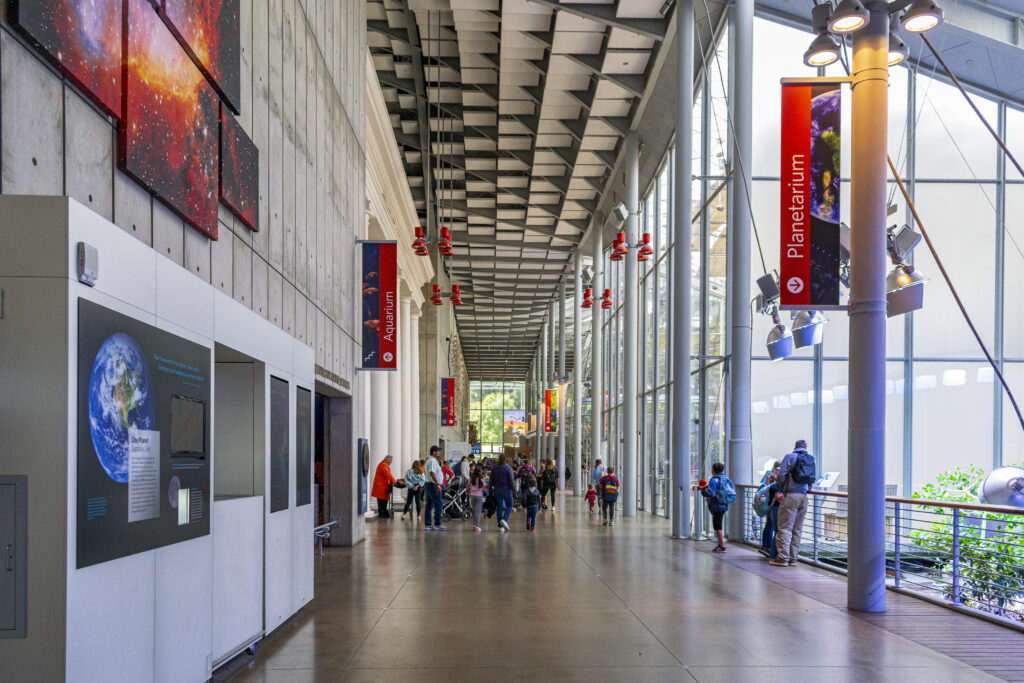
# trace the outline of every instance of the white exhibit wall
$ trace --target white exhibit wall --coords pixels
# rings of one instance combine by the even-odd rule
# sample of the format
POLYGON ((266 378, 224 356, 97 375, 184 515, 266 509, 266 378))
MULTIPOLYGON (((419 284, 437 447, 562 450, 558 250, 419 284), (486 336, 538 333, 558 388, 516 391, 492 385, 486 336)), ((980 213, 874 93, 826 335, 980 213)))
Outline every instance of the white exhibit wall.
MULTIPOLYGON (((54 272, 47 282, 64 282, 65 300, 48 302, 45 314, 66 320, 66 342, 51 364, 65 364, 65 402, 55 401, 50 418, 65 422, 66 453, 54 456, 66 462, 66 506, 60 513, 66 520, 64 563, 57 575, 66 575, 63 675, 69 681, 125 680, 208 681, 214 660, 224 655, 223 648, 244 647, 248 642, 231 642, 229 637, 245 632, 242 640, 272 630, 313 597, 312 503, 296 509, 295 386, 314 389, 314 352, 309 347, 122 231, 103 218, 70 199, 4 197, 3 208, 30 217, 23 228, 7 232, 8 238, 22 242, 19 251, 39 251, 38 259, 54 272), (265 364, 265 380, 272 374, 290 381, 290 506, 272 516, 262 496, 207 504, 211 520, 211 534, 80 569, 76 569, 77 508, 77 452, 78 302, 81 297, 208 348, 212 396, 216 396, 214 343, 225 344, 265 364), (78 242, 97 247, 100 273, 94 288, 76 281, 78 242), (249 573, 237 577, 231 594, 223 593, 223 563, 248 557, 249 573), (237 502, 236 519, 224 518, 228 532, 217 516, 237 502), (20 233, 28 228, 47 237, 35 243, 20 233), (55 232, 63 244, 54 248, 55 232), (256 614, 262 623, 254 630, 256 614)), ((210 403, 211 447, 216 443, 214 401, 210 403)), ((264 477, 268 477, 269 438, 264 443, 264 477)), ((61 653, 50 651, 33 656, 60 658, 61 653)), ((216 495, 211 471, 211 499, 216 495)))

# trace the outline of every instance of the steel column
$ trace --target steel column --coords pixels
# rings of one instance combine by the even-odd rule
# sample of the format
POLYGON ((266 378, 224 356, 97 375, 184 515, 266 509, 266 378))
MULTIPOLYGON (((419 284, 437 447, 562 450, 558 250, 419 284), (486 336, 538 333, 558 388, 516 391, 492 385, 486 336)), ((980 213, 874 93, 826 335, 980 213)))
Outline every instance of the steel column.
POLYGON ((868 3, 870 23, 853 36, 851 219, 851 277, 849 363, 849 430, 848 463, 849 479, 848 608, 874 612, 885 610, 885 407, 886 247, 886 155, 889 21, 887 6, 883 0, 873 0, 868 3))
POLYGON ((558 389, 558 408, 559 420, 557 465, 558 471, 558 490, 565 490, 565 479, 564 475, 566 459, 566 446, 567 416, 565 411, 566 369, 565 359, 566 351, 566 282, 564 275, 559 286, 559 299, 558 303, 559 317, 559 355, 558 362, 559 366, 558 389))
MULTIPOLYGON (((729 110, 734 132, 731 161, 732 184, 729 199, 732 206, 729 233, 732 237, 731 268, 729 276, 731 358, 729 443, 727 464, 729 475, 735 483, 752 483, 751 399, 751 330, 752 324, 750 307, 751 289, 751 201, 750 197, 752 121, 752 60, 754 0, 737 0, 733 12, 733 24, 729 39, 731 56, 733 96, 729 110)), ((728 532, 733 540, 740 540, 743 535, 743 516, 734 512, 729 518, 728 532)))
POLYGON ((690 526, 689 494, 691 453, 690 430, 690 375, 691 337, 692 223, 691 216, 692 194, 693 122, 694 19, 693 0, 681 0, 677 6, 677 76, 676 147, 674 155, 673 219, 674 253, 670 254, 673 278, 671 294, 672 310, 672 335, 671 434, 672 490, 671 513, 673 538, 683 538, 688 534, 690 526))
POLYGON ((573 345, 574 350, 573 363, 573 426, 572 471, 573 493, 577 497, 582 495, 581 482, 582 442, 582 322, 581 305, 583 290, 582 273, 583 259, 581 251, 577 250, 575 254, 573 313, 574 326, 573 345))
MULTIPOLYGON (((603 413, 603 385, 602 310, 600 301, 596 300, 591 310, 592 344, 591 401, 591 446, 590 469, 592 470, 597 460, 602 458, 601 445, 604 420, 603 413)), ((592 287, 595 299, 603 295, 603 236, 599 227, 595 224, 592 238, 593 268, 592 287)))
MULTIPOLYGON (((638 399, 637 378, 638 313, 637 309, 638 287, 638 263, 636 259, 636 249, 632 248, 625 260, 623 352, 623 450, 622 465, 623 517, 635 516, 637 505, 637 403, 638 399)), ((625 155, 628 217, 626 223, 626 242, 632 246, 638 242, 637 228, 639 205, 639 138, 635 130, 627 134, 625 155)))
POLYGON ((421 426, 420 403, 420 376, 419 372, 420 364, 419 322, 421 315, 421 310, 417 309, 411 316, 411 327, 410 331, 411 349, 410 353, 412 380, 411 402, 412 408, 411 414, 412 434, 410 461, 418 458, 421 450, 420 437, 421 426))
POLYGON ((399 357, 399 364, 401 368, 401 406, 402 410, 401 441, 399 452, 394 453, 398 476, 402 476, 407 469, 411 467, 413 448, 412 389, 413 385, 411 319, 412 301, 410 297, 403 297, 400 302, 399 357))
MULTIPOLYGON (((551 306, 551 343, 548 364, 549 371, 547 380, 549 389, 557 389, 556 371, 556 367, 558 348, 556 337, 558 333, 557 320, 558 312, 558 305, 557 301, 552 301, 551 306)), ((559 412, 557 426, 559 431, 552 434, 548 441, 546 452, 546 458, 553 460, 557 457, 556 453, 558 441, 558 435, 561 431, 561 422, 562 416, 559 412)), ((556 404, 551 408, 557 411, 558 405, 556 399, 556 404)))

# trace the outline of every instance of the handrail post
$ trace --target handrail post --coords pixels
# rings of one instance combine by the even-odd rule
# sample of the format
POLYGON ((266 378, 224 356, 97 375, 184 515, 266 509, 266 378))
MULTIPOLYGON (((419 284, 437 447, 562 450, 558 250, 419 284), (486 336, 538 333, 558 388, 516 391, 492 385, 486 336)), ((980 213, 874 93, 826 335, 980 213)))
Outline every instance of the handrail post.
POLYGON ((961 516, 959 508, 953 508, 953 537, 952 560, 952 587, 953 593, 952 598, 955 605, 961 605, 960 586, 960 524, 961 516))
POLYGON ((901 525, 900 502, 894 502, 894 585, 898 588, 901 584, 901 548, 900 543, 901 525))
POLYGON ((819 527, 821 507, 821 500, 819 496, 815 495, 811 492, 813 504, 812 513, 812 525, 813 529, 812 533, 813 543, 813 561, 818 564, 819 558, 819 548, 818 544, 819 534, 819 527))

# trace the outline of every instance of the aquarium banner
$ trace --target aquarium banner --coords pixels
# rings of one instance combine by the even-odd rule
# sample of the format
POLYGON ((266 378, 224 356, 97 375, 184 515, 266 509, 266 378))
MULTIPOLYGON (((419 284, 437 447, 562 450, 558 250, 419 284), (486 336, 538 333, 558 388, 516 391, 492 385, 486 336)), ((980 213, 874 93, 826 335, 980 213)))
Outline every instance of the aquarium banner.
POLYGON ((210 429, 211 349, 84 299, 78 299, 78 345, 76 513, 76 567, 81 568, 209 534, 210 525, 210 429))
POLYGON ((393 370, 397 368, 398 303, 397 260, 397 242, 365 241, 360 243, 362 258, 362 358, 360 370, 393 370))
POLYGON ((455 378, 441 378, 441 402, 442 426, 453 426, 456 424, 455 415, 455 378))
POLYGON ((783 83, 782 88, 780 239, 781 251, 780 270, 781 308, 797 309, 837 307, 840 302, 840 190, 841 91, 839 83, 783 83))

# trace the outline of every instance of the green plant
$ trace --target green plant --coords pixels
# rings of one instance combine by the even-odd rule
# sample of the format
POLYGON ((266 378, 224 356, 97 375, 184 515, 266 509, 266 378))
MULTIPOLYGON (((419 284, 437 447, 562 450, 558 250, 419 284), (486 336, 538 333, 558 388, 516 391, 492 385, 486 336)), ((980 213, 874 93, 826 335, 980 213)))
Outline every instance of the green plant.
MULTIPOLYGON (((1024 621, 1024 515, 970 510, 959 510, 959 569, 960 599, 965 605, 1024 621)), ((984 469, 975 465, 959 466, 938 475, 935 480, 912 494, 912 498, 925 499, 917 508, 933 516, 929 525, 910 531, 912 542, 937 560, 936 568, 944 576, 952 576, 954 565, 954 510, 931 501, 939 501, 975 504, 979 502, 979 490, 986 473, 984 469)), ((954 599, 953 580, 943 589, 947 598, 954 599)))

